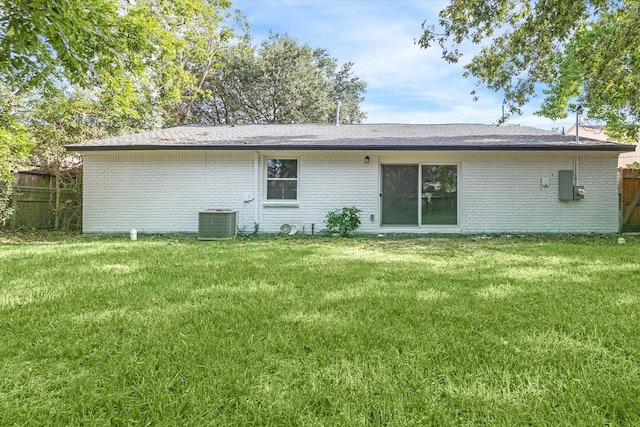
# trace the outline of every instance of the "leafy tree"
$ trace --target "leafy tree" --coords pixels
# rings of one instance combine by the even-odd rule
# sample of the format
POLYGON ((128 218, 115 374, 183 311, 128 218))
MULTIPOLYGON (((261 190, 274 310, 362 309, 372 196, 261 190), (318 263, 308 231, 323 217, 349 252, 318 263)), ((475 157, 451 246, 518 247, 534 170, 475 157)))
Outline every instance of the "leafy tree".
POLYGON ((123 73, 138 74, 151 64, 159 61, 162 65, 167 56, 172 59, 184 53, 183 48, 189 44, 203 46, 194 35, 211 35, 222 19, 219 10, 230 8, 230 0, 142 0, 134 2, 124 2, 112 0, 6 0, 0 3, 0 76, 6 85, 20 91, 42 86, 46 82, 63 79, 72 83, 86 86, 93 83, 92 79, 102 74, 123 73))
MULTIPOLYGON (((217 61, 220 46, 226 44, 233 33, 223 22, 232 16, 226 11, 231 5, 230 0, 139 0, 132 2, 113 0, 6 0, 0 3, 0 163, 0 179, 11 185, 10 170, 25 158, 35 143, 34 159, 56 171, 63 154, 62 146, 79 138, 89 139, 87 132, 97 132, 96 137, 185 123, 194 100, 203 94, 202 85, 217 61)), ((9 200, 6 190, 2 200, 9 200)))
POLYGON ((352 62, 341 65, 323 49, 314 49, 285 35, 273 34, 257 48, 246 39, 238 46, 223 51, 219 68, 214 71, 212 76, 207 78, 204 87, 211 96, 195 106, 196 121, 207 123, 334 123, 337 102, 341 101, 341 123, 359 123, 367 116, 360 108, 366 86, 365 82, 352 73, 352 62))
POLYGON ((68 144, 79 143, 89 140, 107 137, 110 133, 105 117, 113 117, 111 111, 103 109, 105 106, 87 92, 83 91, 77 91, 72 94, 58 93, 45 98, 40 98, 32 101, 28 120, 32 135, 36 144, 31 153, 30 162, 34 165, 47 168, 55 179, 55 197, 53 202, 54 224, 54 229, 69 225, 62 223, 62 219, 72 217, 64 211, 79 211, 79 207, 71 196, 63 200, 63 193, 68 194, 74 192, 79 195, 80 181, 76 180, 81 159, 73 153, 67 152, 64 146, 68 144))
POLYGON ((60 89, 75 91, 76 87, 98 89, 96 95, 121 113, 129 114, 134 120, 143 118, 142 128, 183 123, 190 107, 189 100, 202 95, 201 86, 217 55, 218 46, 232 36, 232 31, 222 24, 231 15, 223 12, 231 6, 230 0, 142 0, 131 2, 112 0, 34 0, 27 2, 19 0, 6 0, 0 4, 0 81, 14 96, 45 97, 52 93, 56 96, 60 89))
POLYGON ((118 38, 117 31, 112 31, 117 23, 117 4, 109 0, 33 0, 28 2, 17 0, 5 0, 0 5, 0 75, 6 84, 20 91, 39 86, 57 72, 72 82, 85 82, 93 65, 99 63, 99 58, 107 62, 118 64, 120 55, 116 49, 118 38))
POLYGON ((462 56, 462 48, 470 43, 481 46, 480 50, 465 67, 464 77, 474 76, 479 84, 496 91, 503 91, 508 115, 521 113, 521 108, 543 87, 545 96, 542 106, 537 114, 553 119, 563 118, 579 103, 588 109, 590 118, 607 122, 606 131, 611 137, 637 142, 640 119, 640 35, 636 28, 640 19, 640 2, 636 0, 578 0, 569 2, 560 0, 541 1, 496 0, 480 1, 453 0, 440 13, 439 25, 424 22, 422 37, 416 42, 425 49, 436 43, 440 45, 444 59, 450 63, 457 63, 462 56))
POLYGON ((11 195, 13 191, 14 177, 13 173, 14 169, 26 159, 31 148, 32 144, 26 126, 21 123, 17 109, 15 97, 4 86, 0 84, 0 224, 4 225, 6 221, 10 216, 12 212, 9 205, 11 195))
MULTIPOLYGON (((157 56, 146 61, 142 72, 132 76, 125 74, 122 81, 134 87, 138 97, 138 106, 147 106, 148 112, 153 110, 161 115, 159 126, 163 127, 184 124, 190 119, 193 103, 205 93, 203 86, 206 79, 219 62, 220 52, 234 35, 233 30, 222 23, 224 19, 232 18, 230 13, 220 14, 221 10, 230 7, 231 3, 227 0, 143 0, 137 3, 154 16, 159 24, 155 32, 161 35, 158 44, 160 48, 157 56)), ((246 28, 246 24, 240 15, 236 14, 236 24, 246 28)))

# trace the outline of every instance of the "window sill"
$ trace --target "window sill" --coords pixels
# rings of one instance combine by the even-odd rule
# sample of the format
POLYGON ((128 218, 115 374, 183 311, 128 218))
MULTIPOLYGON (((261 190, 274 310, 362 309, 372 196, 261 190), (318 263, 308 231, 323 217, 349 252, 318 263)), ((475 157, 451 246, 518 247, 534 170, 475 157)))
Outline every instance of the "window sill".
POLYGON ((297 201, 266 201, 264 202, 263 203, 263 207, 266 208, 299 208, 299 202, 297 201))

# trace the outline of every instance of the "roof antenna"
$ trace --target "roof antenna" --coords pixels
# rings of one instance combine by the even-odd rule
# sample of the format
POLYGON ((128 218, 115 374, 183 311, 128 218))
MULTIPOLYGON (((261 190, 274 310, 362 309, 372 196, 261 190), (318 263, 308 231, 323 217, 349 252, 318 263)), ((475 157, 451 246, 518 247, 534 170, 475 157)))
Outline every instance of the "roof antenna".
POLYGON ((339 120, 340 110, 341 103, 338 99, 337 103, 336 116, 336 126, 340 126, 340 118, 339 120))
POLYGON ((576 138, 575 142, 577 143, 581 142, 579 140, 579 117, 583 112, 583 108, 580 104, 576 109, 576 138))

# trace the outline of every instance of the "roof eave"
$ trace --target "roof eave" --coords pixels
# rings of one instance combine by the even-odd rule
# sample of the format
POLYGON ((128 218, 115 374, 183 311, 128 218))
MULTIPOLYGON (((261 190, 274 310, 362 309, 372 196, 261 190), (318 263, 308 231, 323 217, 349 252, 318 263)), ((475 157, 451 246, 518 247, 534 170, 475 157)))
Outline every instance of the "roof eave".
POLYGON ((95 145, 68 145, 64 147, 69 151, 82 152, 111 151, 236 151, 587 151, 628 152, 635 151, 635 146, 622 144, 592 145, 551 145, 537 144, 519 146, 515 145, 449 145, 427 146, 381 145, 362 146, 357 145, 324 146, 302 145, 244 145, 240 146, 210 145, 197 144, 191 145, 184 144, 178 145, 141 145, 117 145, 111 146, 105 145, 101 146, 95 145))

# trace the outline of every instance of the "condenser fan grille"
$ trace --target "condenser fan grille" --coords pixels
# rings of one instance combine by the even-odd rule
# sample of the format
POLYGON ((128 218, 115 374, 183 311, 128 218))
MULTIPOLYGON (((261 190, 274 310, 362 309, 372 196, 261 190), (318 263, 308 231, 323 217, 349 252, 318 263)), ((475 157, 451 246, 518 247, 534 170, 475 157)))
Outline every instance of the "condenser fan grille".
POLYGON ((237 236, 237 212, 229 209, 213 209, 199 212, 198 239, 203 240, 230 239, 237 236))

